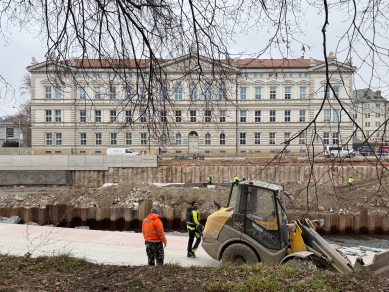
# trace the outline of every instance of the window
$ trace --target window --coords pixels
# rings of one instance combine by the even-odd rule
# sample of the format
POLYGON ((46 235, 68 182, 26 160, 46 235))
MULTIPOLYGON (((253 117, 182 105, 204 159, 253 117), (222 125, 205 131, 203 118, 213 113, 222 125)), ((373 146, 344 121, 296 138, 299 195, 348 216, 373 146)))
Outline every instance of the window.
POLYGON ((367 137, 371 136, 370 135, 369 131, 365 131, 367 137))
POLYGON ((246 143, 246 133, 239 133, 240 140, 239 141, 240 145, 245 145, 246 143))
POLYGON ((55 99, 61 99, 62 97, 62 88, 60 87, 55 87, 55 99))
POLYGON ((62 146, 62 133, 56 133, 55 137, 56 135, 56 145, 60 146, 61 144, 62 146))
POLYGON ((261 143, 260 144, 261 133, 254 133, 254 144, 256 145, 260 145, 261 143))
POLYGON ((146 112, 142 112, 140 118, 140 122, 145 123, 147 122, 147 116, 146 112))
POLYGON ((80 145, 86 145, 86 141, 87 137, 86 133, 80 133, 80 145))
POLYGON ((291 98, 291 87, 285 87, 285 98, 286 100, 290 100, 291 98))
POLYGON ((329 109, 324 109, 323 114, 324 118, 324 122, 330 122, 331 110, 329 109))
POLYGON ((161 122, 164 123, 168 122, 167 121, 166 111, 160 111, 161 122))
POLYGON ((276 87, 270 87, 270 98, 271 100, 275 100, 276 98, 276 87))
POLYGON ((117 133, 110 133, 110 145, 117 145, 117 133))
POLYGON ((140 87, 140 98, 142 99, 146 99, 147 95, 147 91, 145 87, 140 87))
POLYGON ((370 109, 370 104, 365 104, 365 108, 368 109, 370 109))
POLYGON ((223 133, 221 133, 219 137, 220 137, 219 140, 219 144, 221 145, 225 145, 226 141, 225 140, 225 134, 223 133))
POLYGON ((376 113, 375 116, 378 118, 380 118, 381 114, 380 116, 380 113, 376 113))
POLYGON ((365 122, 365 127, 370 127, 370 122, 365 122))
POLYGON ((365 116, 365 118, 370 118, 370 113, 366 113, 365 116))
POLYGON ((331 144, 335 145, 339 144, 339 136, 337 132, 336 133, 332 133, 333 143, 331 144))
POLYGON ((95 122, 101 122, 101 110, 96 110, 95 113, 95 122))
POLYGON ((175 100, 182 100, 183 89, 182 85, 178 85, 175 89, 175 100))
POLYGON ((80 87, 79 90, 79 95, 80 99, 86 99, 86 91, 85 87, 80 87))
POLYGON ((7 136, 5 137, 9 138, 13 138, 14 136, 14 128, 6 128, 6 130, 7 136))
POLYGON ((222 83, 219 88, 219 100, 226 100, 227 94, 226 87, 225 83, 222 83))
POLYGON ((55 122, 61 122, 61 110, 55 110, 55 122))
POLYGON ((324 97, 326 98, 330 98, 330 90, 329 86, 325 85, 324 88, 324 97))
POLYGON ((102 145, 102 133, 95 133, 95 144, 98 145, 102 145))
POLYGON ((339 96, 339 86, 333 86, 334 94, 333 98, 338 98, 339 96))
POLYGON ((103 74, 101 73, 93 73, 93 78, 102 78, 103 76, 103 74))
POLYGON ((46 133, 46 145, 52 145, 52 133, 46 133))
POLYGON ((182 112, 180 111, 175 111, 176 121, 177 122, 181 122, 182 120, 182 112))
POLYGON ((110 100, 115 100, 116 98, 116 87, 110 86, 109 89, 109 94, 110 100))
POLYGON ((208 133, 206 133, 205 136, 205 145, 211 145, 211 135, 208 133))
POLYGON ((176 145, 181 145, 182 143, 182 135, 179 133, 177 133, 176 136, 176 145))
POLYGON ((160 141, 161 145, 166 145, 167 143, 167 136, 164 132, 160 138, 160 141))
POLYGON ((168 99, 168 91, 167 86, 163 85, 161 88, 160 93, 160 100, 164 100, 168 99))
POLYGON ((204 119, 205 117, 205 122, 211 122, 211 111, 207 110, 205 112, 204 119))
POLYGON ((299 113, 299 121, 301 122, 305 122, 306 120, 306 110, 300 110, 299 113))
POLYGON ((193 84, 189 86, 190 100, 197 100, 197 89, 196 85, 193 84))
POLYGON ((80 110, 80 122, 86 122, 86 110, 80 110))
POLYGON ((196 111, 190 111, 190 122, 196 122, 196 111))
POLYGON ((101 88, 99 87, 94 87, 94 98, 98 100, 101 99, 101 88))
POLYGON ((245 111, 240 111, 240 122, 246 122, 246 118, 247 112, 245 111))
POLYGON ((257 123, 261 122, 261 111, 255 111, 254 121, 257 123))
POLYGON ((299 136, 299 145, 304 145, 305 143, 305 132, 301 132, 299 136))
POLYGON ((290 143, 289 139, 290 141, 291 133, 289 132, 284 132, 284 141, 286 144, 286 141, 288 145, 290 143))
POLYGON ((46 110, 45 112, 45 116, 46 118, 45 117, 46 122, 52 122, 52 111, 50 110, 46 110))
POLYGON ((270 113, 270 120, 268 121, 272 122, 275 122, 276 120, 276 111, 275 110, 271 110, 270 113))
POLYGON ((127 100, 131 100, 132 98, 132 88, 130 87, 126 87, 124 92, 125 94, 125 99, 127 100))
POLYGON ((291 115, 291 111, 289 110, 285 110, 284 113, 284 122, 290 122, 291 115))
POLYGON ((223 110, 219 112, 220 120, 220 122, 224 123, 225 121, 226 123, 226 112, 227 111, 223 110))
POLYGON ((380 127, 381 125, 381 123, 379 122, 377 122, 375 123, 376 127, 380 127))
POLYGON ((240 99, 242 100, 246 100, 246 94, 247 88, 245 87, 241 87, 240 90, 240 99))
POLYGON ((323 135, 323 144, 325 145, 329 145, 330 143, 330 136, 328 132, 324 132, 323 135))
POLYGON ((306 73, 299 73, 299 77, 308 77, 308 74, 306 73))
POLYGON ((275 145, 276 143, 276 133, 272 132, 270 132, 269 135, 269 144, 271 145, 275 145))
POLYGON ((125 144, 128 145, 132 145, 132 133, 126 133, 125 136, 125 144))
POLYGON ((147 133, 140 133, 141 145, 147 145, 147 133))
POLYGON ((306 99, 306 87, 300 87, 300 99, 306 99))
POLYGON ((116 122, 117 120, 117 114, 116 110, 111 110, 110 113, 110 122, 116 122))
POLYGON ((240 73, 239 76, 239 78, 246 78, 247 80, 248 76, 248 73, 240 73))
POLYGON ((52 97, 52 87, 50 86, 45 86, 45 98, 47 99, 51 99, 52 97))
POLYGON ((212 88, 210 84, 206 84, 205 87, 204 96, 206 101, 207 100, 211 100, 212 98, 212 88))
POLYGON ((125 113, 126 123, 132 123, 132 112, 130 110, 126 110, 125 113))
POLYGON ((255 100, 261 100, 261 88, 259 87, 255 87, 255 100))
POLYGON ((254 74, 254 78, 258 78, 258 77, 262 78, 263 76, 263 74, 261 73, 254 73, 253 76, 254 74))
POLYGON ((339 110, 333 109, 333 122, 339 122, 339 110))

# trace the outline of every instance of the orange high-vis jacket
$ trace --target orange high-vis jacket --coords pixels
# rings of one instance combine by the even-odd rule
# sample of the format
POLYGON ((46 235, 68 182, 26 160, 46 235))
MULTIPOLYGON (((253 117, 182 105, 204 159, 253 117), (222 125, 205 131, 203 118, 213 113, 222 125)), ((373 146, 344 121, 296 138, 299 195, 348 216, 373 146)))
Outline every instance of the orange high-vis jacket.
POLYGON ((160 220, 160 216, 157 214, 151 213, 143 220, 142 227, 142 231, 144 238, 146 241, 155 242, 167 242, 164 231, 162 221, 160 220))

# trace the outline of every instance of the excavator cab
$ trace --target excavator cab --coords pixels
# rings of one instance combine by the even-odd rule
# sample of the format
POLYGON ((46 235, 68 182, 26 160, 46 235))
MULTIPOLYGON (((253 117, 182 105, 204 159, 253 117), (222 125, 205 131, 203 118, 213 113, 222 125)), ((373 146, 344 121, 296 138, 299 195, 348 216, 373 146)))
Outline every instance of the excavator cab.
POLYGON ((283 189, 278 186, 272 185, 268 183, 259 184, 259 182, 248 181, 232 185, 229 199, 228 206, 234 209, 234 217, 243 223, 244 233, 251 237, 261 244, 265 247, 270 249, 279 250, 285 248, 288 244, 289 237, 287 227, 288 222, 284 204, 284 194, 283 189))

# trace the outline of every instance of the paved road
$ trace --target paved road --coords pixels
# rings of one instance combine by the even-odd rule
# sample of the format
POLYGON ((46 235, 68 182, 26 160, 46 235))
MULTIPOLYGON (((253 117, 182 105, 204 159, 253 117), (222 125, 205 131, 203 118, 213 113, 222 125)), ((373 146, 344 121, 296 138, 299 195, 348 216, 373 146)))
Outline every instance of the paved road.
MULTIPOLYGON (((79 258, 84 258, 92 262, 105 264, 138 266, 147 264, 147 259, 144 242, 142 234, 137 233, 104 231, 46 227, 38 226, 31 226, 0 223, 0 253, 20 256, 30 252, 33 256, 66 254, 79 258)), ((192 266, 208 266, 213 267, 220 266, 220 262, 216 261, 209 257, 201 247, 197 251, 197 258, 186 258, 186 249, 188 237, 182 236, 176 236, 167 234, 168 244, 165 250, 165 263, 178 264, 185 267, 192 266)))

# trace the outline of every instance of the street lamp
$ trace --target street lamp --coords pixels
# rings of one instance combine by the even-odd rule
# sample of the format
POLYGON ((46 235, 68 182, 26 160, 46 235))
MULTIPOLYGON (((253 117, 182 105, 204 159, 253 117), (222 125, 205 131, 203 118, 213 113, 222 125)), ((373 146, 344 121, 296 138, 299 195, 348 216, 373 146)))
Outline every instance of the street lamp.
POLYGON ((21 121, 21 117, 20 110, 18 108, 14 107, 12 107, 18 110, 19 111, 18 120, 19 134, 18 138, 19 140, 18 144, 19 150, 19 156, 20 154, 20 150, 21 138, 20 140, 21 136, 21 127, 20 129, 21 121))

